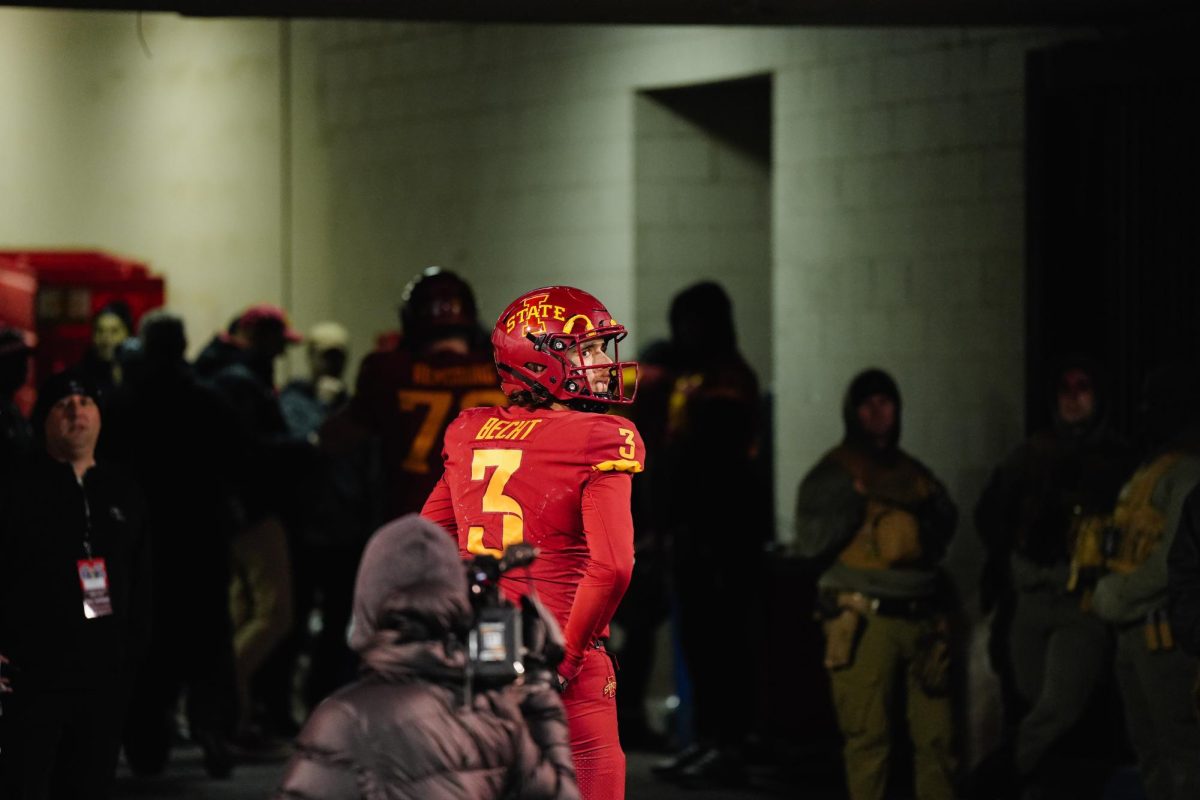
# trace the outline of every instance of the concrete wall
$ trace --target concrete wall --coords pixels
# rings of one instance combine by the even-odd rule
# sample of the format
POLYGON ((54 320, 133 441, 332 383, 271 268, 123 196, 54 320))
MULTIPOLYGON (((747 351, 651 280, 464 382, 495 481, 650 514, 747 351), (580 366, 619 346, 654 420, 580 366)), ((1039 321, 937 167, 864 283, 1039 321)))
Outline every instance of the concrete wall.
POLYGON ((0 248, 73 247, 99 248, 147 261, 168 279, 168 303, 184 315, 196 349, 239 308, 257 300, 281 300, 279 23, 267 21, 196 21, 169 15, 143 15, 140 35, 134 14, 37 11, 0 8, 0 248))
POLYGON ((670 336, 668 314, 671 300, 680 289, 701 280, 720 279, 733 303, 739 346, 764 385, 770 385, 773 373, 771 295, 772 277, 770 131, 770 82, 764 81, 752 88, 732 84, 708 84, 709 89, 664 102, 664 95, 638 94, 635 106, 635 238, 636 334, 643 344, 670 336), (730 129, 722 117, 742 111, 741 128, 730 129), (761 110, 755 100, 760 93, 764 99, 761 110), (755 98, 749 104, 738 99, 755 98))
MULTIPOLYGON (((143 21, 152 58, 142 53, 132 15, 20 11, 0 9, 0 245, 95 245, 150 259, 170 280, 172 304, 182 308, 197 339, 252 300, 289 298, 300 325, 333 316, 349 325, 359 355, 378 331, 393 326, 400 289, 422 266, 437 263, 460 271, 477 285, 484 317, 492 318, 511 297, 540 283, 571 282, 602 295, 618 319, 637 319, 649 305, 665 308, 668 280, 640 291, 635 198, 638 181, 635 104, 638 92, 769 73, 773 77, 773 149, 769 202, 773 389, 777 406, 778 534, 788 538, 794 488, 808 466, 840 437, 838 407, 844 385, 859 368, 877 364, 894 372, 906 396, 905 444, 939 473, 968 512, 990 465, 1020 437, 1022 400, 1023 66, 1026 50, 1066 37, 1059 31, 506 27, 322 21, 200 21, 148 14, 143 21)), ((969 547, 953 555, 966 571, 975 557, 969 547)))
MULTIPOLYGON (((1058 31, 551 28, 301 23, 295 24, 296 162, 307 167, 297 186, 297 260, 324 259, 349 275, 333 301, 338 315, 360 308, 374 326, 390 322, 390 308, 364 303, 368 296, 391 298, 419 265, 443 262, 475 280, 488 316, 519 291, 547 281, 575 282, 604 296, 618 317, 645 319, 644 305, 665 308, 668 280, 640 286, 635 197, 652 178, 635 158, 637 92, 770 73, 774 82, 774 145, 770 221, 773 237, 773 344, 779 536, 789 537, 794 488, 808 466, 840 436, 839 403, 844 386, 856 371, 874 364, 893 371, 906 395, 905 444, 940 473, 967 513, 990 466, 1021 435, 1023 262, 1023 69, 1026 50, 1066 37, 1058 31), (324 215, 309 219, 299 209, 312 206, 324 215)), ((974 559, 967 524, 961 559, 966 570, 974 559)), ((687 154, 663 152, 676 163, 687 154)))
POLYGON ((1024 186, 1023 175, 1023 68, 1026 49, 1059 37, 1052 32, 990 31, 829 31, 817 35, 820 46, 808 52, 793 47, 789 67, 778 76, 776 208, 776 363, 780 400, 777 438, 778 488, 785 502, 809 463, 835 438, 841 394, 853 374, 870 364, 886 368, 898 379, 904 398, 904 445, 934 468, 958 501, 964 520, 950 557, 968 593, 978 555, 969 515, 990 467, 1022 434, 1024 186))

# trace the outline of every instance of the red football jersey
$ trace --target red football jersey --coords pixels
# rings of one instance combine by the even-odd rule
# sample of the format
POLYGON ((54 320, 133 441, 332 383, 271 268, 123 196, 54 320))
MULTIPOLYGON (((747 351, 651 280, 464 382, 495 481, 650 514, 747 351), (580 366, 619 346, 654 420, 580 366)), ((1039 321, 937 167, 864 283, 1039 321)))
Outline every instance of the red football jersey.
POLYGON ((476 354, 465 355, 443 351, 419 357, 404 349, 373 353, 363 359, 350 412, 354 418, 381 438, 383 466, 388 484, 388 512, 394 517, 419 510, 443 471, 439 446, 449 422, 463 409, 481 406, 505 405, 506 399, 498 387, 498 376, 490 355, 476 354))
POLYGON ((566 675, 570 678, 590 640, 608 635, 608 624, 628 584, 633 558, 633 532, 630 505, 631 474, 642 471, 645 455, 641 438, 632 421, 621 417, 575 411, 512 407, 464 410, 446 431, 444 450, 445 474, 421 513, 455 533, 463 558, 487 552, 498 556, 505 547, 524 541, 538 549, 539 556, 528 569, 513 570, 501 582, 506 594, 513 599, 533 588, 563 629, 567 639, 566 675))

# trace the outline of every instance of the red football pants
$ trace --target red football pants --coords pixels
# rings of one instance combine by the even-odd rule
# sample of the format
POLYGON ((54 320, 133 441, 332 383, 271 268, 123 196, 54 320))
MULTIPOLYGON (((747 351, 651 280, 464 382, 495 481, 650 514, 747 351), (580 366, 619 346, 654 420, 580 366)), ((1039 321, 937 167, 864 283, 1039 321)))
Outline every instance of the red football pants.
POLYGON ((570 681, 563 694, 569 729, 571 749, 576 770, 581 800, 623 800, 625 793, 626 759, 619 742, 615 693, 616 689, 614 665, 609 655, 603 650, 588 647, 579 674, 570 681))

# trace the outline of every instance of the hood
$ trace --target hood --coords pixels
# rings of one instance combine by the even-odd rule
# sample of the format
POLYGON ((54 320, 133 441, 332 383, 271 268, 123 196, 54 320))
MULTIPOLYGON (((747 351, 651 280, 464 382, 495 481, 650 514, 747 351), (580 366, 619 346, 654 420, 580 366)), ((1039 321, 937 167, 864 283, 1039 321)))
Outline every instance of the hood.
POLYGON ((413 644, 429 645, 446 638, 448 634, 465 630, 471 619, 465 568, 459 558, 457 547, 442 528, 416 514, 411 514, 392 522, 377 531, 366 545, 357 575, 349 646, 370 663, 369 651, 381 647, 411 649, 413 644))
POLYGON ((731 300, 723 288, 715 282, 703 281, 680 291, 672 300, 669 316, 674 359, 686 369, 698 369, 715 362, 723 361, 738 353, 731 300))
POLYGON ((850 383, 845 394, 842 409, 846 444, 873 451, 878 449, 872 441, 863 434, 857 416, 856 409, 866 399, 876 394, 882 394, 892 399, 896 408, 895 423, 886 449, 893 449, 898 445, 901 431, 902 405, 898 386, 895 381, 887 372, 877 368, 870 368, 859 373, 850 383))

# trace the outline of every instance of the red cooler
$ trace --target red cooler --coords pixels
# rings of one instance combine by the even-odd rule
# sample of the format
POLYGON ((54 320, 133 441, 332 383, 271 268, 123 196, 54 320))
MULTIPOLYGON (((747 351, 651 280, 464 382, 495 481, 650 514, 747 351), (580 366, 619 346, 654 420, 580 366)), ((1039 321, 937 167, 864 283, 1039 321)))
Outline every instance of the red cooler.
MULTIPOLYGON (((0 251, 0 323, 22 329, 36 340, 32 384, 81 360, 91 340, 91 319, 97 311, 111 301, 121 300, 128 304, 135 326, 146 311, 164 305, 164 279, 152 275, 146 264, 98 251, 43 251, 0 251)), ((32 400, 28 393, 22 393, 20 405, 26 412, 32 400)))

